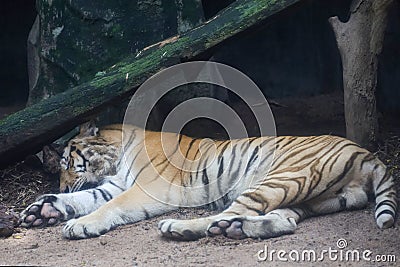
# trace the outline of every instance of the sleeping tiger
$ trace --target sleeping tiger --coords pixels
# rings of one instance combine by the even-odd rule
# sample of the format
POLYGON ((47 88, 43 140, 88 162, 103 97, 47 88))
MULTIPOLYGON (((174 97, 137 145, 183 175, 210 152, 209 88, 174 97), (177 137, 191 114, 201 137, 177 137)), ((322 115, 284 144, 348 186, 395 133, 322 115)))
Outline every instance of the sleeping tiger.
POLYGON ((299 222, 307 217, 363 207, 367 204, 369 191, 376 197, 375 218, 379 229, 393 226, 397 207, 396 193, 392 176, 384 164, 371 153, 347 139, 328 135, 304 137, 287 136, 251 138, 221 141, 191 138, 184 135, 146 131, 134 126, 111 125, 100 131, 93 125, 87 124, 76 137, 71 140, 65 148, 61 163, 63 170, 60 190, 68 189, 69 193, 47 194, 40 197, 22 212, 20 221, 22 226, 29 227, 54 225, 61 221, 67 221, 62 231, 64 237, 71 239, 97 237, 118 226, 140 221, 184 207, 200 206, 207 202, 211 207, 224 210, 212 216, 187 220, 169 219, 160 221, 158 227, 161 234, 166 237, 183 240, 193 240, 208 236, 223 235, 232 239, 255 238, 268 238, 293 233, 299 222), (96 187, 78 191, 87 182, 98 183, 96 187), (121 153, 121 134, 124 135, 124 149, 121 153), (163 144, 173 144, 168 151, 164 151, 163 144))

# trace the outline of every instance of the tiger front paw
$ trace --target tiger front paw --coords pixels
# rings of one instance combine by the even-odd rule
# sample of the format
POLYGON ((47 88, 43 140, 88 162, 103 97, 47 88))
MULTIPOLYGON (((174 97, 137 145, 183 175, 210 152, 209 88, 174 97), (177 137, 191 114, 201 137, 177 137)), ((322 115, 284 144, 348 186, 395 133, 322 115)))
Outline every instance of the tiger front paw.
POLYGON ((89 217, 92 215, 88 215, 77 219, 73 219, 69 220, 63 228, 62 231, 63 236, 68 239, 83 239, 97 237, 104 234, 109 231, 111 227, 107 226, 104 221, 100 220, 93 220, 89 217))
MULTIPOLYGON (((196 240, 200 238, 205 236, 205 228, 203 231, 201 228, 197 227, 188 220, 165 219, 159 222, 158 227, 159 231, 163 237, 172 238, 172 239, 189 241, 190 240, 196 240)), ((200 225, 195 225, 198 226, 200 225)))
POLYGON ((37 201, 28 206, 25 210, 21 212, 20 216, 19 223, 22 227, 30 228, 31 227, 40 227, 53 226, 60 222, 68 219, 74 217, 75 212, 71 206, 67 205, 59 198, 55 195, 49 195, 42 195, 37 201))

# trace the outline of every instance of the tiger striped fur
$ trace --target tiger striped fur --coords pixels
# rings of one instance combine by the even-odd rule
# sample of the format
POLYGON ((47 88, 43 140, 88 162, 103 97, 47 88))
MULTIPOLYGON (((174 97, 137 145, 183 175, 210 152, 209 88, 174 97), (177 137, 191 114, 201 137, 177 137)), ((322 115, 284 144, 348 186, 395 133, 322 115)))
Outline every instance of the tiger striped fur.
MULTIPOLYGON (((299 222, 307 217, 363 207, 367 204, 369 191, 376 197, 375 218, 379 229, 393 226, 397 207, 396 194, 392 176, 384 164, 371 153, 358 145, 346 139, 329 135, 304 137, 285 136, 252 138, 222 141, 215 141, 208 139, 195 139, 183 135, 145 131, 133 126, 124 128, 113 126, 108 130, 98 133, 95 129, 90 128, 71 140, 65 150, 62 163, 65 170, 74 173, 97 172, 92 167, 91 157, 95 154, 96 144, 112 139, 117 144, 122 131, 129 145, 116 161, 112 155, 108 158, 118 169, 114 176, 97 176, 98 187, 76 192, 44 195, 21 212, 21 224, 26 227, 53 225, 61 221, 68 220, 63 230, 64 237, 71 239, 96 237, 118 226, 143 220, 183 207, 198 206, 208 202, 212 207, 224 210, 217 215, 189 220, 166 219, 160 222, 158 226, 162 236, 185 240, 192 240, 207 236, 224 235, 233 239, 252 238, 270 238, 294 232, 299 222), (163 134, 163 144, 178 142, 165 155, 160 139, 163 134), (172 157, 177 164, 170 163, 172 157), (178 151, 185 157, 179 158, 178 151)), ((74 181, 69 181, 69 186, 73 187, 74 181)))

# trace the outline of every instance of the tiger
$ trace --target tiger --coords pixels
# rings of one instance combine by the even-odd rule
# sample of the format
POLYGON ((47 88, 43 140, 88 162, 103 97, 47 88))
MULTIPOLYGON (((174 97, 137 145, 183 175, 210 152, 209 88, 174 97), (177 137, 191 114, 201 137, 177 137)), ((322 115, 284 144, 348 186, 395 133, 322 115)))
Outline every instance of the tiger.
POLYGON ((233 239, 266 239, 294 233, 300 222, 309 217, 347 210, 360 209, 367 205, 369 193, 375 195, 375 218, 377 226, 382 229, 393 227, 397 210, 397 199, 394 181, 390 171, 374 154, 345 138, 330 135, 312 136, 300 136, 256 137, 228 140, 214 140, 206 138, 193 138, 182 134, 150 131, 131 125, 114 125, 99 131, 93 124, 85 125, 75 138, 71 139, 66 147, 60 164, 69 177, 64 175, 61 183, 62 189, 69 188, 69 193, 47 194, 40 197, 20 214, 20 224, 25 227, 40 227, 51 226, 66 221, 62 229, 63 238, 80 239, 97 237, 119 226, 134 223, 186 207, 205 206, 218 210, 218 214, 190 219, 163 219, 158 224, 158 230, 162 237, 178 240, 196 240, 207 236, 211 237, 221 235, 233 239), (79 190, 84 182, 96 182, 95 187, 79 190))

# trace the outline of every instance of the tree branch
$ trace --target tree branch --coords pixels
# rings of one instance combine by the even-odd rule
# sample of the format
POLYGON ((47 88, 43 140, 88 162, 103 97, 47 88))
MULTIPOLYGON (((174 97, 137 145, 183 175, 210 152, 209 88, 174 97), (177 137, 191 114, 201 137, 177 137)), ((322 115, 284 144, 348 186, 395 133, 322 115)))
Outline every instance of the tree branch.
POLYGON ((191 59, 206 51, 227 39, 259 23, 265 19, 300 1, 301 0, 237 0, 216 16, 202 25, 180 36, 174 37, 146 48, 126 60, 103 72, 91 81, 80 85, 62 93, 31 106, 0 121, 0 167, 24 158, 26 155, 40 151, 42 147, 60 137, 77 125, 86 120, 88 116, 98 113, 104 106, 114 101, 120 101, 132 95, 140 84, 163 68, 179 63, 183 60, 191 59))

